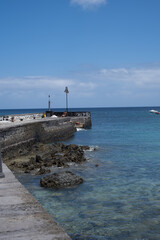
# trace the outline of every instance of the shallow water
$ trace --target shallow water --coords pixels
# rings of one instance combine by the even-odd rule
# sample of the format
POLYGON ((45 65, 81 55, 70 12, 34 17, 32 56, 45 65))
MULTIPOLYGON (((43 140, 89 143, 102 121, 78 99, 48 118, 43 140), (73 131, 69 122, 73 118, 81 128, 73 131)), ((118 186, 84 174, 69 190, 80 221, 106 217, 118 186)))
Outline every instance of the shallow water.
MULTIPOLYGON (((66 231, 73 239, 99 240, 103 239, 108 240, 134 239, 135 240, 160 239, 160 136, 160 115, 151 114, 148 110, 153 108, 113 108, 91 109, 93 125, 91 129, 77 132, 74 137, 65 142, 67 144, 73 143, 83 145, 97 146, 97 151, 86 151, 87 162, 79 165, 71 165, 70 168, 76 173, 83 177, 84 183, 77 187, 71 189, 61 190, 51 190, 40 188, 39 183, 40 176, 19 175, 18 178, 40 202, 53 217, 66 231)), ((155 109, 160 110, 160 108, 155 109)))

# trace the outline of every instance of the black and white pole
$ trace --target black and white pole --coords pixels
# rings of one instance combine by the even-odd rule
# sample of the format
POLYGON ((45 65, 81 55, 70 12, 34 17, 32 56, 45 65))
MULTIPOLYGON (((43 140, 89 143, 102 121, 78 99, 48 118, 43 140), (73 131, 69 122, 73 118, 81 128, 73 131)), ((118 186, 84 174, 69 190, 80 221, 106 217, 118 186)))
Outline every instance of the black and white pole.
POLYGON ((64 91, 66 94, 66 112, 68 112, 68 94, 69 92, 68 87, 65 87, 65 91, 64 91))
POLYGON ((4 172, 3 174, 2 163, 1 150, 1 140, 0 143, 0 178, 1 178, 5 177, 4 172))

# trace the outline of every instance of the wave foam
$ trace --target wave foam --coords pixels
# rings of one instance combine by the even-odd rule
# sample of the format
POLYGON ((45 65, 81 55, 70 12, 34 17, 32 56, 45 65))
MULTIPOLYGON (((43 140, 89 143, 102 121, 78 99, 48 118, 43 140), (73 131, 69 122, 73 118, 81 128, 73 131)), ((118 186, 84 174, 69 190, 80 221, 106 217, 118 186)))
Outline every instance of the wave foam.
POLYGON ((77 128, 77 131, 86 131, 86 129, 82 128, 77 128))
POLYGON ((89 152, 97 150, 99 147, 97 146, 90 146, 88 147, 90 148, 85 151, 91 151, 89 152))

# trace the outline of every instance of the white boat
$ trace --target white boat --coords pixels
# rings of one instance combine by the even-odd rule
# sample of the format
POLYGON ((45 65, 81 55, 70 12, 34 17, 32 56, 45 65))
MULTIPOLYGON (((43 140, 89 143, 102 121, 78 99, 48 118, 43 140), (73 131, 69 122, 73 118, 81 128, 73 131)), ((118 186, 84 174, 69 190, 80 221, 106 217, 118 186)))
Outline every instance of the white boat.
POLYGON ((156 110, 150 110, 151 113, 160 114, 160 112, 156 110))

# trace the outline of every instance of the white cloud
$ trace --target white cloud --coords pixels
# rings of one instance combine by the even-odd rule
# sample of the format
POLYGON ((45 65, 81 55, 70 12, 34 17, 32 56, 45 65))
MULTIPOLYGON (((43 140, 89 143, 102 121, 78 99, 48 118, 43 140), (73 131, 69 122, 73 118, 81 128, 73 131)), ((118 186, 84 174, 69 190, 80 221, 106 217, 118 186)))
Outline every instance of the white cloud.
POLYGON ((92 82, 79 82, 79 86, 87 90, 87 91, 92 90, 94 90, 96 87, 98 85, 92 82))
POLYGON ((0 83, 1 89, 6 89, 27 90, 25 91, 39 89, 46 90, 53 89, 51 90, 57 89, 55 90, 59 89, 59 90, 65 87, 66 86, 70 86, 74 85, 74 80, 70 79, 66 79, 56 78, 41 76, 27 76, 29 77, 17 78, 10 78, 0 79, 0 83))
POLYGON ((5 78, 0 78, 0 85, 1 89, 0 94, 0 108, 26 108, 47 107, 48 98, 48 94, 52 95, 51 96, 52 102, 52 107, 65 107, 65 97, 64 90, 67 85, 69 89, 69 100, 73 107, 77 107, 77 101, 79 105, 83 102, 87 102, 87 99, 92 99, 94 94, 95 89, 97 84, 91 81, 75 78, 59 78, 44 76, 26 76, 28 77, 16 78, 11 77, 5 78))
POLYGON ((103 5, 107 3, 107 0, 71 0, 71 4, 76 4, 80 5, 83 9, 89 9, 87 8, 97 7, 101 5, 103 5))
POLYGON ((60 78, 44 76, 30 76, 19 78, 1 78, 0 81, 1 90, 0 95, 0 109, 7 105, 7 108, 28 107, 47 106, 48 94, 51 94, 54 103, 53 104, 54 107, 63 107, 65 102, 65 97, 64 90, 67 85, 69 89, 69 96, 70 104, 75 107, 80 106, 116 106, 155 105, 160 101, 160 67, 154 68, 150 67, 146 68, 142 68, 115 68, 109 69, 105 68, 97 70, 89 70, 89 72, 79 71, 76 76, 74 72, 70 79, 64 77, 60 78))
POLYGON ((63 94, 65 87, 68 86, 70 92, 71 90, 73 96, 74 95, 80 95, 83 91, 83 93, 86 92, 91 93, 96 88, 97 84, 90 81, 84 81, 76 79, 72 79, 58 78, 43 76, 26 76, 28 77, 18 78, 6 78, 0 79, 1 92, 7 92, 13 95, 15 93, 20 94, 20 96, 22 92, 25 94, 29 94, 32 92, 39 93, 39 94, 48 92, 49 93, 51 92, 57 95, 62 93, 63 94))
MULTIPOLYGON (((160 67, 153 67, 151 66, 147 68, 143 67, 135 68, 104 68, 99 70, 95 69, 91 71, 85 71, 87 72, 82 71, 77 73, 77 77, 82 80, 85 79, 88 85, 92 83, 94 87, 91 91, 92 95, 90 98, 93 101, 89 103, 91 104, 101 106, 136 106, 157 105, 158 102, 160 102, 160 94, 159 96, 160 88, 160 67)), ((87 88, 84 87, 84 91, 87 92, 87 88)), ((85 100, 89 101, 89 98, 85 100)), ((82 81, 84 86, 84 81, 82 81)))
POLYGON ((94 76, 98 79, 104 80, 105 81, 109 83, 110 82, 117 82, 121 83, 122 86, 126 84, 129 84, 138 88, 138 87, 143 88, 155 88, 158 86, 160 89, 160 68, 150 68, 132 69, 122 68, 119 68, 115 69, 103 69, 97 72, 94 76))

